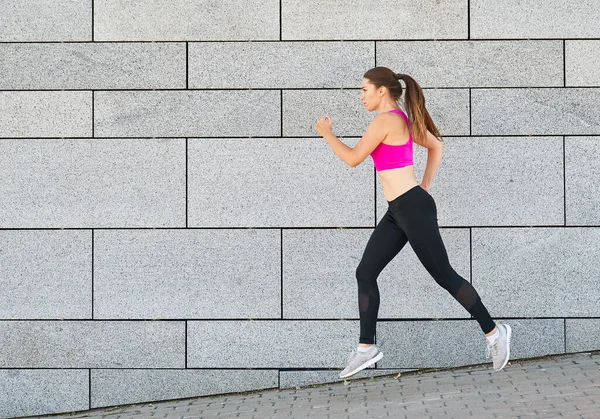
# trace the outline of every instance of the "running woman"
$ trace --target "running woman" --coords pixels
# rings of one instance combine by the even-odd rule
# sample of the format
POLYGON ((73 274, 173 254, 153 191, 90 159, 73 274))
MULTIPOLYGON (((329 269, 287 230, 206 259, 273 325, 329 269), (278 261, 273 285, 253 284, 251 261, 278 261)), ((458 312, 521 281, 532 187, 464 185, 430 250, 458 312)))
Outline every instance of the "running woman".
POLYGON ((421 87, 413 78, 405 74, 397 74, 385 67, 375 67, 365 73, 362 81, 360 98, 367 110, 379 112, 354 148, 348 147, 331 132, 333 123, 329 117, 320 118, 316 124, 316 130, 328 143, 336 155, 351 167, 355 167, 371 155, 388 203, 388 209, 372 233, 356 271, 358 286, 358 302, 360 321, 360 334, 358 347, 350 354, 347 367, 340 374, 340 378, 347 378, 380 360, 383 354, 375 344, 376 325, 380 300, 377 279, 382 270, 400 251, 408 241, 425 268, 438 284, 449 292, 478 322, 486 338, 488 351, 492 358, 494 371, 499 371, 505 367, 509 359, 512 328, 508 325, 494 322, 473 286, 456 272, 451 266, 438 228, 436 204, 429 191, 441 161, 443 146, 441 136, 425 106, 425 101, 421 87), (427 165, 421 183, 417 182, 413 167, 413 141, 428 149, 427 165), (402 80, 405 84, 404 107, 406 113, 399 109, 398 103, 403 93, 402 80))

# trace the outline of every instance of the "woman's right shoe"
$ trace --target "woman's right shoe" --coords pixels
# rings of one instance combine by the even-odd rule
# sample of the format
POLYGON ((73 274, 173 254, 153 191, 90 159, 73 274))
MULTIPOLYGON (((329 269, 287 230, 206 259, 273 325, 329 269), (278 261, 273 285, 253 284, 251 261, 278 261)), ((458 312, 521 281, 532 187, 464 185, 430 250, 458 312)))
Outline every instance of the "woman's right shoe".
POLYGON ((348 359, 348 364, 346 368, 340 373, 340 378, 347 378, 372 365, 382 358, 383 354, 376 345, 372 345, 370 349, 365 352, 361 352, 356 349, 353 350, 348 359))
POLYGON ((488 343, 487 353, 488 358, 491 355, 493 362, 493 367, 495 371, 499 371, 503 369, 509 361, 510 353, 510 343, 512 332, 511 327, 506 324, 496 324, 499 332, 499 337, 492 343, 488 343))

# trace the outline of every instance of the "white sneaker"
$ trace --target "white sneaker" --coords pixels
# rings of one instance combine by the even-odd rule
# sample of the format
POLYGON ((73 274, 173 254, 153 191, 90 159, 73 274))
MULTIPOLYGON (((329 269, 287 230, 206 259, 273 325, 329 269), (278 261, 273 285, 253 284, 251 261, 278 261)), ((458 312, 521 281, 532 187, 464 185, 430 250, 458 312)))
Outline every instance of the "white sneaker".
POLYGON ((368 351, 364 352, 360 352, 356 349, 353 350, 348 358, 348 364, 346 368, 340 373, 340 378, 347 378, 372 365, 382 358, 383 354, 376 345, 372 345, 368 351))
POLYGON ((510 353, 510 343, 512 332, 511 327, 506 324, 496 324, 499 332, 499 337, 491 343, 487 343, 487 357, 492 357, 494 370, 499 371, 503 369, 509 361, 510 353))

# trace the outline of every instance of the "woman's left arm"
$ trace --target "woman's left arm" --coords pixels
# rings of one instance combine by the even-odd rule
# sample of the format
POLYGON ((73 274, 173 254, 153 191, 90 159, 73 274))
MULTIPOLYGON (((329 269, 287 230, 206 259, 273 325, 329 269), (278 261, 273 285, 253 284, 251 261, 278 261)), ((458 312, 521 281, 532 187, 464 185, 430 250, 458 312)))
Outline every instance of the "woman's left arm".
POLYGON ((428 131, 423 145, 428 149, 428 155, 426 167, 421 183, 421 187, 427 191, 429 191, 441 162, 444 144, 428 131))

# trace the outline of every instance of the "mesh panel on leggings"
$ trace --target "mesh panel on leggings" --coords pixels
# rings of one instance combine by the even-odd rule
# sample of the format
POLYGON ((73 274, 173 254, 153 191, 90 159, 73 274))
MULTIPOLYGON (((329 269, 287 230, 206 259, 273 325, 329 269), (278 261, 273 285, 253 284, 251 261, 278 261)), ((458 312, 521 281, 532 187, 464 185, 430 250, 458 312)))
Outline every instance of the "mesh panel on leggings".
POLYGON ((359 310, 362 312, 366 312, 369 306, 369 296, 364 294, 359 294, 359 310))
POLYGON ((375 319, 377 316, 377 312, 379 308, 380 296, 377 284, 374 281, 367 294, 359 290, 359 310, 362 312, 366 312, 368 311, 375 314, 375 319))
POLYGON ((466 310, 470 310, 476 303, 478 298, 478 294, 472 285, 468 281, 463 281, 461 286, 455 297, 455 298, 466 310))
POLYGON ((370 288, 366 293, 363 289, 359 290, 358 298, 360 315, 360 336, 359 343, 368 343, 372 344, 375 343, 374 339, 376 331, 376 323, 378 314, 380 299, 379 291, 376 282, 372 282, 370 288))

